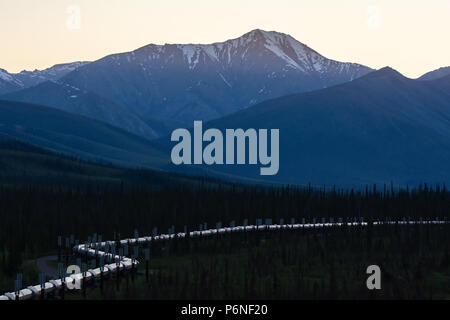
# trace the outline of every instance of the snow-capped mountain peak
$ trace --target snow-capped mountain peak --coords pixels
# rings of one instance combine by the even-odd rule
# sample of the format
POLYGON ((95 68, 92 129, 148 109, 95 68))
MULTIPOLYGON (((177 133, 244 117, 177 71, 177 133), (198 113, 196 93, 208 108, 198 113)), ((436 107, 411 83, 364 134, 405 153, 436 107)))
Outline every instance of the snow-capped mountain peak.
POLYGON ((62 79, 84 90, 93 91, 103 96, 110 97, 139 114, 166 119, 185 121, 189 123, 193 118, 207 120, 220 117, 250 106, 262 101, 288 94, 320 89, 336 84, 351 81, 373 70, 358 64, 344 63, 328 59, 286 33, 256 29, 237 38, 209 44, 150 44, 130 52, 110 55, 72 72, 62 79))
MULTIPOLYGON (((212 63, 225 68, 232 66, 240 67, 244 64, 251 65, 254 59, 264 60, 269 70, 271 65, 304 73, 309 74, 326 75, 329 69, 333 69, 333 72, 344 73, 352 72, 351 68, 358 71, 350 79, 358 78, 358 73, 366 67, 356 64, 342 63, 328 59, 294 38, 290 35, 274 31, 266 31, 259 29, 255 29, 235 39, 209 44, 171 44, 159 45, 151 44, 129 53, 125 53, 127 62, 138 61, 147 70, 154 60, 167 63, 174 61, 181 55, 189 70, 195 69, 200 65, 208 65, 212 63)), ((122 54, 110 56, 118 64, 122 54)))

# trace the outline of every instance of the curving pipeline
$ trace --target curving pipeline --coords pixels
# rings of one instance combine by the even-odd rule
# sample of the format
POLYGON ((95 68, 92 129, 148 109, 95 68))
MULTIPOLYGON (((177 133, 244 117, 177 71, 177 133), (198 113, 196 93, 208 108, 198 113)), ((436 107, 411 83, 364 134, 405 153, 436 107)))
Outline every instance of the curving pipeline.
MULTIPOLYGON (((73 274, 69 276, 63 277, 65 279, 50 280, 40 285, 30 286, 17 292, 10 292, 0 296, 0 300, 26 300, 41 296, 42 291, 46 294, 62 289, 63 285, 67 291, 66 283, 72 284, 84 280, 89 281, 119 271, 132 269, 138 266, 139 262, 134 258, 130 258, 102 251, 107 247, 111 247, 116 241, 106 241, 94 243, 77 245, 73 248, 74 252, 80 255, 96 258, 100 258, 109 263, 100 268, 90 269, 84 272, 73 274)), ((166 241, 175 237, 180 238, 184 238, 188 235, 193 238, 210 236, 220 234, 249 231, 269 231, 318 228, 324 228, 336 226, 342 226, 345 224, 350 227, 360 226, 365 227, 369 224, 366 222, 350 222, 340 223, 318 223, 312 224, 308 223, 292 224, 251 225, 219 228, 200 231, 194 231, 187 233, 165 234, 160 235, 120 240, 121 245, 142 245, 147 244, 153 241, 166 241)), ((396 224, 400 225, 419 224, 447 224, 447 220, 420 221, 386 221, 388 222, 377 221, 373 222, 373 226, 382 225, 392 225, 396 224)))

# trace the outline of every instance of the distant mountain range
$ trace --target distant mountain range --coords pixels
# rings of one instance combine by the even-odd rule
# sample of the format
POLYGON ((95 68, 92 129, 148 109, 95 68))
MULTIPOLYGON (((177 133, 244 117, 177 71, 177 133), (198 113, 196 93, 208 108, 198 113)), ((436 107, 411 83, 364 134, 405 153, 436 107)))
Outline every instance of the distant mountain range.
POLYGON ((4 85, 0 94, 15 91, 0 98, 51 106, 106 122, 150 139, 163 134, 180 125, 191 125, 193 120, 210 120, 241 110, 265 100, 289 94, 314 90, 353 80, 371 71, 368 67, 352 63, 343 63, 328 59, 286 34, 254 30, 239 38, 209 45, 149 45, 131 52, 111 55, 94 62, 56 66, 47 70, 4 75, 8 85, 4 85), (117 106, 112 111, 115 115, 119 105, 131 115, 141 117, 147 125, 130 121, 128 116, 123 118, 125 123, 109 119, 102 110, 113 103, 117 106), (79 92, 98 97, 111 102, 98 105, 98 98, 90 101, 68 89, 64 96, 61 89, 54 91, 55 85, 41 85, 46 81, 56 81, 65 88, 75 88, 79 92), (137 129, 129 130, 135 124, 137 129), (39 84, 37 88, 28 87, 39 84))
POLYGON ((236 39, 208 45, 149 45, 131 52, 112 55, 93 62, 58 65, 46 70, 13 74, 0 70, 0 132, 47 149, 88 159, 109 162, 122 166, 141 167, 223 177, 254 182, 354 186, 376 183, 415 184, 423 182, 450 182, 450 69, 443 68, 428 73, 416 80, 406 78, 389 67, 376 71, 361 65, 330 60, 286 34, 256 29, 236 39), (222 128, 280 128, 280 170, 277 176, 261 177, 256 166, 175 167, 169 164, 171 143, 167 135, 176 127, 191 127, 194 120, 210 121, 203 126, 222 128))
MULTIPOLYGON (((149 45, 131 52, 111 55, 94 62, 78 62, 56 65, 45 70, 23 71, 14 75, 0 69, 0 99, 26 102, 49 106, 102 121, 146 138, 151 139, 167 134, 176 127, 192 125, 192 120, 209 120, 219 118, 272 98, 319 89, 351 81, 374 70, 358 64, 339 62, 325 58, 315 51, 286 34, 256 29, 236 39, 207 45, 198 44, 183 44, 149 45)), ((433 79, 445 75, 446 69, 440 69, 425 75, 421 79, 433 79)))
POLYGON ((90 62, 72 62, 74 63, 59 64, 44 70, 24 71, 15 74, 6 72, 6 70, 0 69, 0 94, 3 94, 34 86, 46 81, 54 81, 58 80, 62 77, 80 67, 89 63, 90 62))
POLYGON ((212 176, 255 183, 265 183, 331 185, 351 187, 392 182, 396 185, 416 185, 423 182, 436 183, 450 183, 450 76, 430 81, 413 80, 404 77, 393 69, 385 68, 351 82, 316 91, 292 95, 270 100, 223 118, 206 123, 203 127, 226 128, 280 128, 280 170, 277 176, 259 176, 259 166, 170 166, 170 150, 173 145, 168 136, 153 143, 99 122, 50 108, 14 102, 0 102, 0 131, 9 135, 52 150, 91 159, 99 159, 124 166, 153 168, 212 176))

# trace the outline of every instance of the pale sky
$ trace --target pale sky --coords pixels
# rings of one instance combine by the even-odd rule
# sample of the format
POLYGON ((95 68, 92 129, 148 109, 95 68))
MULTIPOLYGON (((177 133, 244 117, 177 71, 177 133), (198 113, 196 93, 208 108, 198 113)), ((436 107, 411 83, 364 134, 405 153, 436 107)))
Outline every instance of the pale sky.
POLYGON ((373 68, 390 66, 410 77, 417 77, 428 71, 450 64, 450 0, 294 0, 87 0, 0 0, 0 67, 12 72, 45 68, 60 63, 82 60, 95 60, 109 54, 130 51, 150 43, 206 43, 219 42, 238 37, 255 28, 287 33, 329 58, 341 61, 361 63, 373 68))

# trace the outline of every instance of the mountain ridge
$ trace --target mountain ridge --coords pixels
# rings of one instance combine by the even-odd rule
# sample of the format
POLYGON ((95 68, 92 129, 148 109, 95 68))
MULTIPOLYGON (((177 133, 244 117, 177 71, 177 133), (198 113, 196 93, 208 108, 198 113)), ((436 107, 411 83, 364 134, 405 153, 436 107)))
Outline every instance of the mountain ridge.
POLYGON ((33 71, 24 70, 18 73, 9 73, 5 70, 0 68, 0 95, 31 87, 47 81, 54 81, 58 80, 65 75, 84 65, 88 64, 90 62, 82 61, 75 61, 77 62, 63 63, 54 65, 51 67, 41 70, 36 69, 33 71))
POLYGON ((148 140, 103 122, 49 107, 34 104, 11 101, 0 100, 0 133, 4 134, 37 146, 56 152, 79 157, 87 160, 107 162, 126 167, 142 167, 151 168, 161 166, 165 164, 160 162, 163 156, 148 140))
POLYGON ((38 104, 54 108, 75 114, 77 114, 107 123, 132 133, 146 138, 150 140, 156 138, 161 134, 154 131, 146 122, 129 110, 107 99, 89 91, 85 91, 67 84, 50 81, 46 81, 35 86, 18 91, 6 94, 0 96, 0 99, 38 104))
POLYGON ((422 80, 426 80, 426 81, 430 80, 434 80, 450 75, 450 66, 446 66, 448 67, 442 67, 432 71, 426 73, 417 79, 422 80))

